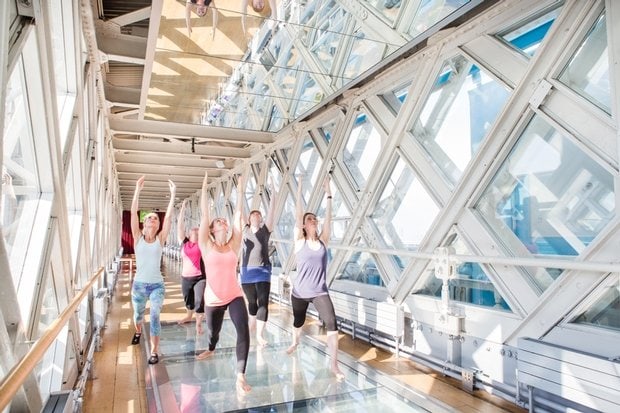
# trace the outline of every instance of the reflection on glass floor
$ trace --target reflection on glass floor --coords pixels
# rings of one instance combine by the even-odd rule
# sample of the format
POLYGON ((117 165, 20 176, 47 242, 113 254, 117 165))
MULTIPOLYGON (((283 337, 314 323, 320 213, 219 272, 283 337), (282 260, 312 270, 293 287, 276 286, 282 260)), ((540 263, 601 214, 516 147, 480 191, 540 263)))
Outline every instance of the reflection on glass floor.
MULTIPOLYGON (((322 345, 306 337, 293 355, 285 353, 291 342, 291 334, 268 322, 265 333, 270 345, 264 348, 251 345, 246 374, 247 380, 253 390, 246 394, 238 394, 235 388, 236 374, 235 331, 231 321, 226 318, 214 356, 206 360, 196 360, 194 356, 207 348, 207 334, 196 335, 194 323, 182 325, 174 324, 162 325, 160 350, 162 354, 159 364, 152 366, 147 373, 147 382, 150 410, 168 412, 172 411, 189 412, 301 412, 429 412, 428 400, 419 400, 426 403, 424 408, 410 401, 416 397, 405 397, 410 390, 395 386, 393 382, 381 384, 376 372, 360 372, 350 366, 361 366, 351 360, 340 363, 340 367, 346 378, 339 383, 330 372, 327 358, 322 345)), ((433 404, 432 411, 443 411, 445 407, 433 404)))

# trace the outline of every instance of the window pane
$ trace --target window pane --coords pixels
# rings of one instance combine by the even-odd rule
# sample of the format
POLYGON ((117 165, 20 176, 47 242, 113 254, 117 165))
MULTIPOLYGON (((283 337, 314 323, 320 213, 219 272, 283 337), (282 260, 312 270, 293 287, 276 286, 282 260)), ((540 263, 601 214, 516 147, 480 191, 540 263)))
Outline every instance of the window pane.
MULTIPOLYGON (((404 249, 412 251, 416 251, 439 211, 438 207, 413 173, 412 169, 401 159, 399 159, 370 217, 374 223, 385 245, 395 249, 404 249)), ((400 268, 407 265, 411 258, 401 256, 397 261, 400 268)))
POLYGON ((377 63, 382 59, 387 48, 386 44, 379 42, 370 38, 359 27, 353 34, 353 43, 352 48, 347 60, 344 72, 342 77, 337 77, 335 80, 336 87, 341 87, 348 83, 377 63))
POLYGON ((295 173, 298 176, 303 176, 302 191, 302 197, 306 204, 314 188, 318 185, 322 186, 322 182, 317 184, 317 178, 322 165, 322 159, 316 148, 312 139, 309 134, 306 134, 302 149, 295 173))
MULTIPOLYGON (((342 270, 336 277, 337 279, 354 281, 359 283, 373 285, 381 286, 385 287, 372 254, 365 252, 352 252, 347 259, 342 268, 342 270)), ((367 247, 363 237, 358 235, 353 243, 355 245, 362 247, 367 247)))
POLYGON ((3 141, 2 196, 0 205, 2 221, 3 235, 10 259, 10 263, 14 284, 17 288, 22 271, 28 243, 33 225, 40 193, 38 171, 34 152, 28 99, 26 94, 22 60, 20 59, 9 79, 6 91, 4 136, 3 141))
POLYGON ((399 112, 408 95, 408 90, 410 85, 409 83, 405 85, 391 91, 380 96, 383 100, 390 108, 395 115, 399 112))
POLYGON ((620 331, 620 278, 616 276, 616 285, 608 288, 602 296, 589 308, 573 320, 572 323, 589 325, 611 330, 620 331))
POLYGON ((334 135, 337 124, 337 122, 335 121, 331 121, 319 128, 318 130, 320 134, 325 140, 325 141, 329 143, 334 135))
POLYGON ((447 1, 443 0, 421 0, 420 4, 409 30, 409 34, 414 37, 422 33, 441 20, 456 10, 469 2, 469 0, 451 0, 447 1))
MULTIPOLYGON (((489 307, 499 310, 510 310, 508 305, 479 264, 471 262, 464 262, 457 265, 455 278, 449 280, 449 296, 451 300, 471 304, 489 307)), ((422 287, 414 291, 414 294, 430 295, 439 298, 441 297, 442 284, 442 280, 436 277, 435 272, 434 264, 430 263, 425 272, 426 279, 422 287)), ((451 233, 442 245, 453 248, 455 254, 462 255, 471 255, 470 251, 460 237, 455 233, 451 233)))
POLYGON ((498 34, 498 36, 513 47, 530 57, 533 57, 558 15, 561 9, 558 7, 540 16, 537 15, 528 20, 517 27, 498 34))
POLYGON ((292 241, 294 236, 293 230, 295 225, 295 201, 293 195, 289 192, 287 196, 283 211, 282 212, 277 223, 276 230, 279 238, 285 241, 278 244, 279 249, 282 253, 280 255, 282 260, 284 260, 290 255, 292 243, 286 241, 292 241))
POLYGON ((376 160, 382 148, 384 143, 379 133, 365 113, 360 113, 356 119, 345 148, 343 151, 343 161, 358 186, 359 190, 363 189, 376 160))
POLYGON ((608 52, 606 32, 606 18, 604 13, 599 18, 559 77, 562 82, 585 98, 609 114, 611 114, 611 92, 609 76, 609 67, 608 52))
POLYGON ((395 21, 401 6, 401 0, 367 0, 367 3, 375 9, 376 9, 379 14, 387 19, 391 24, 395 21))
POLYGON ((500 84, 469 60, 462 56, 457 56, 445 62, 419 117, 411 130, 412 135, 421 144, 452 184, 457 183, 465 169, 483 141, 509 96, 509 90, 500 84))
MULTIPOLYGON (((613 218, 615 214, 614 176, 572 142, 570 138, 562 134, 540 117, 534 117, 478 202, 475 208, 496 234, 517 256, 522 256, 524 251, 536 254, 573 256, 581 253, 613 218)), ((543 290, 549 285, 547 281, 536 280, 543 290)))

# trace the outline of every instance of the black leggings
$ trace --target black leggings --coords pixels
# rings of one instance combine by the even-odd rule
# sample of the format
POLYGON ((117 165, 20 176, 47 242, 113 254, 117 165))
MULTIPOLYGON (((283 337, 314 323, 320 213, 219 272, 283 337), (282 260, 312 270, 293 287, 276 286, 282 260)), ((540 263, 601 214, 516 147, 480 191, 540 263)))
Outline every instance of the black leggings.
POLYGON ((312 302, 318 313, 320 318, 325 324, 327 331, 337 331, 336 316, 332 301, 328 294, 324 294, 313 298, 302 299, 291 295, 291 302, 294 318, 294 322, 293 324, 295 328, 299 328, 303 326, 305 322, 307 309, 310 302, 312 302))
POLYGON ((242 287, 248 302, 248 311, 250 316, 256 316, 257 320, 264 321, 266 322, 268 318, 268 309, 270 290, 270 282, 255 282, 257 283, 242 284, 242 287))
POLYGON ((203 274, 198 276, 190 277, 182 277, 181 282, 182 291, 186 308, 190 310, 194 310, 198 313, 204 313, 204 292, 206 285, 206 278, 203 274))
POLYGON ((237 297, 227 305, 213 307, 209 306, 205 306, 205 317, 208 330, 209 351, 213 351, 218 343, 226 309, 228 308, 230 317, 234 325, 237 336, 236 346, 237 368, 237 373, 245 373, 250 345, 250 338, 248 322, 248 314, 245 302, 243 297, 237 297))

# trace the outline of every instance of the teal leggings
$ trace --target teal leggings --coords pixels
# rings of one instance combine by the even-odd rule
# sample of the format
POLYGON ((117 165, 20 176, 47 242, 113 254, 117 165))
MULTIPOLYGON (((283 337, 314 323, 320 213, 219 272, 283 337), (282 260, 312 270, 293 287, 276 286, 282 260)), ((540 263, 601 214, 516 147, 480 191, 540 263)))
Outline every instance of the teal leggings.
POLYGON ((134 281, 131 294, 132 299, 134 323, 138 325, 142 323, 146 307, 147 300, 150 300, 150 336, 159 336, 161 330, 160 315, 164 300, 165 290, 164 282, 158 283, 146 283, 134 281))

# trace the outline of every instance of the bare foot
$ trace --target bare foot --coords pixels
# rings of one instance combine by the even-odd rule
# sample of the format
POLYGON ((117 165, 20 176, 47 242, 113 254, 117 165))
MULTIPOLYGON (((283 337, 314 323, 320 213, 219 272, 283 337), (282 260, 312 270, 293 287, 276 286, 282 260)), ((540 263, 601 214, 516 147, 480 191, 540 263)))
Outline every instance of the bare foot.
POLYGON ((237 377, 236 386, 237 390, 241 391, 246 393, 251 391, 251 387, 247 382, 245 378, 245 375, 238 375, 237 377))
POLYGON ((201 353, 196 356, 196 359, 201 360, 203 360, 213 355, 215 351, 207 350, 201 353))
POLYGON ((258 346, 262 347, 266 347, 268 344, 267 340, 263 337, 259 336, 256 337, 258 345, 258 346))
POLYGON ((286 351, 288 355, 292 354, 296 350, 298 345, 296 344, 291 345, 286 351))
POLYGON ((339 369, 337 366, 332 366, 331 370, 334 375, 339 382, 344 380, 345 376, 344 375, 339 369))
POLYGON ((190 314, 177 321, 178 324, 183 324, 191 321, 192 319, 192 315, 190 314))

